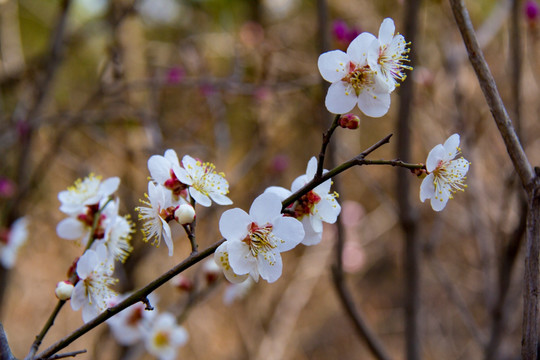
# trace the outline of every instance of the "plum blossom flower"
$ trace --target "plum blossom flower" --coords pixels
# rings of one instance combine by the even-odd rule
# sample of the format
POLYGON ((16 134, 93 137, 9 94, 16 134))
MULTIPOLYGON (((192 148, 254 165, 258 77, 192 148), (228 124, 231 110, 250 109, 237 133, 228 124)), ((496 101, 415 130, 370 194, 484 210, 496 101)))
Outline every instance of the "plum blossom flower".
MULTIPOLYGON (((341 210, 340 206, 336 199, 337 193, 330 193, 331 180, 327 180, 310 191, 288 207, 292 216, 302 222, 305 233, 304 239, 301 241, 305 245, 316 245, 322 240, 323 222, 334 224, 341 210)), ((300 176, 293 181, 290 191, 284 188, 278 187, 269 187, 264 191, 276 194, 282 200, 299 190, 314 178, 317 168, 317 159, 313 157, 309 160, 305 174, 300 176)))
MULTIPOLYGON (((221 233, 226 240, 226 244, 219 250, 218 254, 227 254, 228 263, 233 273, 241 277, 248 274, 256 281, 261 277, 270 283, 276 281, 282 274, 282 261, 280 253, 291 249, 301 242, 304 236, 304 232, 301 222, 291 217, 284 217, 281 213, 281 201, 277 195, 270 193, 263 193, 255 199, 251 206, 249 214, 238 208, 228 210, 224 212, 219 221, 219 228, 221 233)), ((225 263, 219 259, 215 262, 220 266, 225 263)))
POLYGON ((404 37, 400 34, 394 35, 395 31, 395 26, 392 18, 385 18, 381 24, 379 31, 379 36, 377 40, 378 44, 378 51, 370 51, 368 58, 368 62, 371 68, 375 70, 382 76, 388 87, 390 92, 394 90, 397 85, 397 80, 404 81, 406 77, 404 70, 411 70, 413 68, 403 63, 408 61, 408 54, 410 50, 407 47, 404 37))
POLYGON ((112 177, 102 181, 100 176, 96 176, 92 174, 82 180, 78 179, 73 186, 64 191, 62 191, 57 195, 61 203, 60 210, 68 215, 75 216, 85 212, 85 208, 88 206, 99 204, 102 199, 108 197, 117 190, 120 182, 119 177, 112 177))
POLYGON ((371 117, 380 117, 386 114, 390 106, 390 92, 387 84, 368 63, 368 52, 377 50, 371 49, 378 44, 374 35, 364 32, 357 36, 349 45, 346 53, 340 50, 329 51, 320 55, 318 61, 318 68, 323 78, 331 83, 325 101, 326 108, 332 113, 341 114, 349 112, 357 105, 364 114, 371 117))
POLYGON ((74 288, 71 299, 71 307, 76 311, 82 307, 82 317, 85 324, 107 308, 107 301, 117 295, 109 286, 114 284, 118 281, 111 276, 114 269, 108 265, 108 255, 105 246, 101 245, 95 250, 89 249, 79 258, 76 268, 77 275, 79 279, 74 288))
POLYGON ((466 179, 466 174, 469 168, 470 162, 462 157, 458 159, 453 160, 462 150, 459 148, 460 138, 459 134, 453 134, 448 138, 444 144, 439 144, 432 149, 428 155, 426 163, 426 168, 428 175, 423 179, 420 189, 420 199, 423 203, 426 199, 430 199, 433 210, 440 211, 445 207, 449 199, 453 199, 453 194, 458 191, 463 191, 467 186, 464 182, 466 179))
POLYGON ((207 207, 211 205, 211 200, 220 205, 229 205, 233 203, 226 195, 228 192, 228 183, 225 179, 223 173, 216 173, 214 164, 208 163, 203 163, 186 154, 182 160, 183 167, 175 168, 175 173, 178 179, 183 183, 189 186, 189 191, 190 195, 195 201, 203 206, 207 207))
POLYGON ((0 265, 7 269, 11 269, 15 264, 16 258, 20 248, 26 241, 28 237, 28 221, 24 216, 14 221, 8 231, 0 234, 0 265))
POLYGON ((157 316, 150 329, 145 336, 145 342, 146 350, 151 354, 155 356, 160 360, 172 360, 176 359, 178 348, 186 343, 188 339, 188 333, 183 327, 178 325, 174 316, 170 313, 162 313, 157 316))
POLYGON ((187 197, 186 193, 187 185, 179 181, 175 173, 180 167, 179 159, 175 151, 171 149, 165 150, 164 156, 158 155, 154 155, 149 158, 147 165, 152 178, 155 182, 172 191, 173 195, 177 200, 179 196, 187 197))
POLYGON ((135 208, 139 213, 139 217, 144 223, 142 231, 144 235, 144 241, 148 241, 153 238, 153 245, 159 246, 162 238, 164 240, 169 250, 169 256, 173 255, 173 246, 171 230, 168 221, 174 220, 174 213, 177 207, 173 203, 171 196, 171 192, 166 190, 162 185, 156 185, 152 182, 148 182, 148 194, 145 194, 148 201, 140 200, 145 205, 135 208))
POLYGON ((105 225, 106 220, 118 217, 118 204, 114 201, 110 201, 108 197, 105 197, 97 204, 88 205, 80 209, 82 212, 71 214, 73 215, 60 221, 57 226, 56 231, 59 237, 69 240, 78 240, 82 245, 86 246, 91 235, 95 239, 103 239, 106 235, 107 231, 105 225), (94 222, 98 216, 96 226, 94 229, 94 222))

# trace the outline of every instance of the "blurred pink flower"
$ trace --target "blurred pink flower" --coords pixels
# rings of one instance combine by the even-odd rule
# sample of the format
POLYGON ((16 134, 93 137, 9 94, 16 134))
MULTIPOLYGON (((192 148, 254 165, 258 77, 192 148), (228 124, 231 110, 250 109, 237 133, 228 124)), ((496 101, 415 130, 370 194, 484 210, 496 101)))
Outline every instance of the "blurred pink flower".
POLYGON ((538 19, 540 13, 540 9, 536 1, 534 0, 527 0, 524 6, 524 9, 525 15, 530 22, 536 22, 538 19))
POLYGON ((9 179, 1 176, 0 181, 0 197, 5 198, 9 198, 13 196, 15 192, 16 188, 14 183, 9 179))
POLYGON ((166 74, 166 82, 169 84, 177 84, 181 82, 184 79, 185 73, 184 69, 180 67, 173 67, 168 70, 166 74))

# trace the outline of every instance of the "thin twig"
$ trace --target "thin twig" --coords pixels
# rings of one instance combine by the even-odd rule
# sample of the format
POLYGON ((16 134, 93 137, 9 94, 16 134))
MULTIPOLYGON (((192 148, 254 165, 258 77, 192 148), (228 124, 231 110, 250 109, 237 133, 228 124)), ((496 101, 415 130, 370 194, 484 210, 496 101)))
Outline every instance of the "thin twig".
POLYGON ((53 356, 48 358, 47 360, 61 359, 64 358, 70 357, 74 357, 80 354, 86 353, 88 351, 84 349, 82 350, 74 351, 60 354, 54 355, 53 356))
POLYGON ((318 161, 316 173, 315 178, 321 177, 323 172, 324 163, 327 147, 329 143, 335 129, 337 128, 339 119, 340 119, 341 115, 336 115, 330 127, 323 135, 321 150, 318 157, 318 161))
POLYGON ((30 360, 33 358, 42 342, 43 339, 47 333, 54 323, 54 321, 58 314, 61 309, 66 302, 65 300, 59 300, 53 311, 49 317, 40 333, 36 337, 35 341, 34 341, 28 354, 25 358, 25 360, 30 360))

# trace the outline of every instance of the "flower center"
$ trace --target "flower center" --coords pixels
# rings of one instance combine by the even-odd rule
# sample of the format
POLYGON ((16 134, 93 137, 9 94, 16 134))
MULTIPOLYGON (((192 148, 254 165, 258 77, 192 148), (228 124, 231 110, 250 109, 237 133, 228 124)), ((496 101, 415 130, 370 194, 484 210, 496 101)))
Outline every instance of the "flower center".
POLYGON ((248 245, 251 253, 256 259, 259 253, 265 253, 270 250, 276 248, 277 245, 275 243, 272 232, 273 227, 271 224, 267 224, 261 227, 259 227, 256 223, 252 222, 250 225, 248 234, 242 241, 248 245))
MULTIPOLYGON (((435 199, 442 193, 442 189, 446 189, 452 194, 458 191, 463 191, 467 186, 465 183, 466 177, 459 171, 458 171, 454 165, 450 170, 448 168, 452 161, 446 161, 440 160, 436 168, 433 172, 434 176, 434 180, 433 180, 436 192, 435 199)), ((450 200, 453 197, 450 195, 450 200)))
POLYGON ((368 65, 358 67, 353 63, 349 61, 349 73, 341 80, 348 83, 352 86, 358 96, 364 88, 374 85, 374 73, 368 65))
POLYGON ((164 347, 168 345, 170 341, 169 337, 169 333, 168 333, 164 331, 158 331, 154 337, 154 344, 159 348, 164 347))
POLYGON ((170 178, 164 182, 164 187, 172 191, 173 195, 177 197, 181 196, 185 197, 186 193, 185 192, 188 186, 179 181, 175 174, 173 170, 171 168, 170 173, 170 178))
MULTIPOLYGON (((99 210, 99 204, 93 205, 87 205, 87 210, 85 214, 78 214, 77 219, 83 223, 87 228, 91 229, 94 223, 96 215, 99 210)), ((102 239, 105 235, 105 230, 103 227, 103 222, 106 218, 106 215, 100 214, 94 233, 94 238, 98 239, 102 239)))
POLYGON ((314 208, 316 204, 320 202, 321 197, 312 190, 306 194, 301 197, 297 201, 293 211, 293 217, 297 219, 302 219, 306 215, 312 215, 314 212, 314 208))

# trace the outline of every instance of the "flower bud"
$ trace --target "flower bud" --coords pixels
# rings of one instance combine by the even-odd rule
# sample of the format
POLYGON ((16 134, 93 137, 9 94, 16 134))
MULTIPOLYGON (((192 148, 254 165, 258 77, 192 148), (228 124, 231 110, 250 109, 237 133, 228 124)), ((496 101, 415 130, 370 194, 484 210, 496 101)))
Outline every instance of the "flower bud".
POLYGON ((190 224, 191 223, 195 220, 196 214, 194 208, 189 204, 186 203, 181 205, 175 210, 174 215, 176 221, 182 225, 190 224))
POLYGON ((352 129, 356 129, 359 127, 360 119, 357 115, 351 114, 346 114, 341 116, 338 122, 340 127, 345 128, 352 129))
POLYGON ((202 268, 203 272, 207 285, 213 284, 219 277, 222 273, 221 269, 220 268, 216 263, 213 258, 208 260, 204 263, 202 268))
POLYGON ((56 297, 60 300, 67 300, 71 298, 74 287, 74 286, 71 282, 67 281, 61 281, 57 283, 55 291, 56 297))

